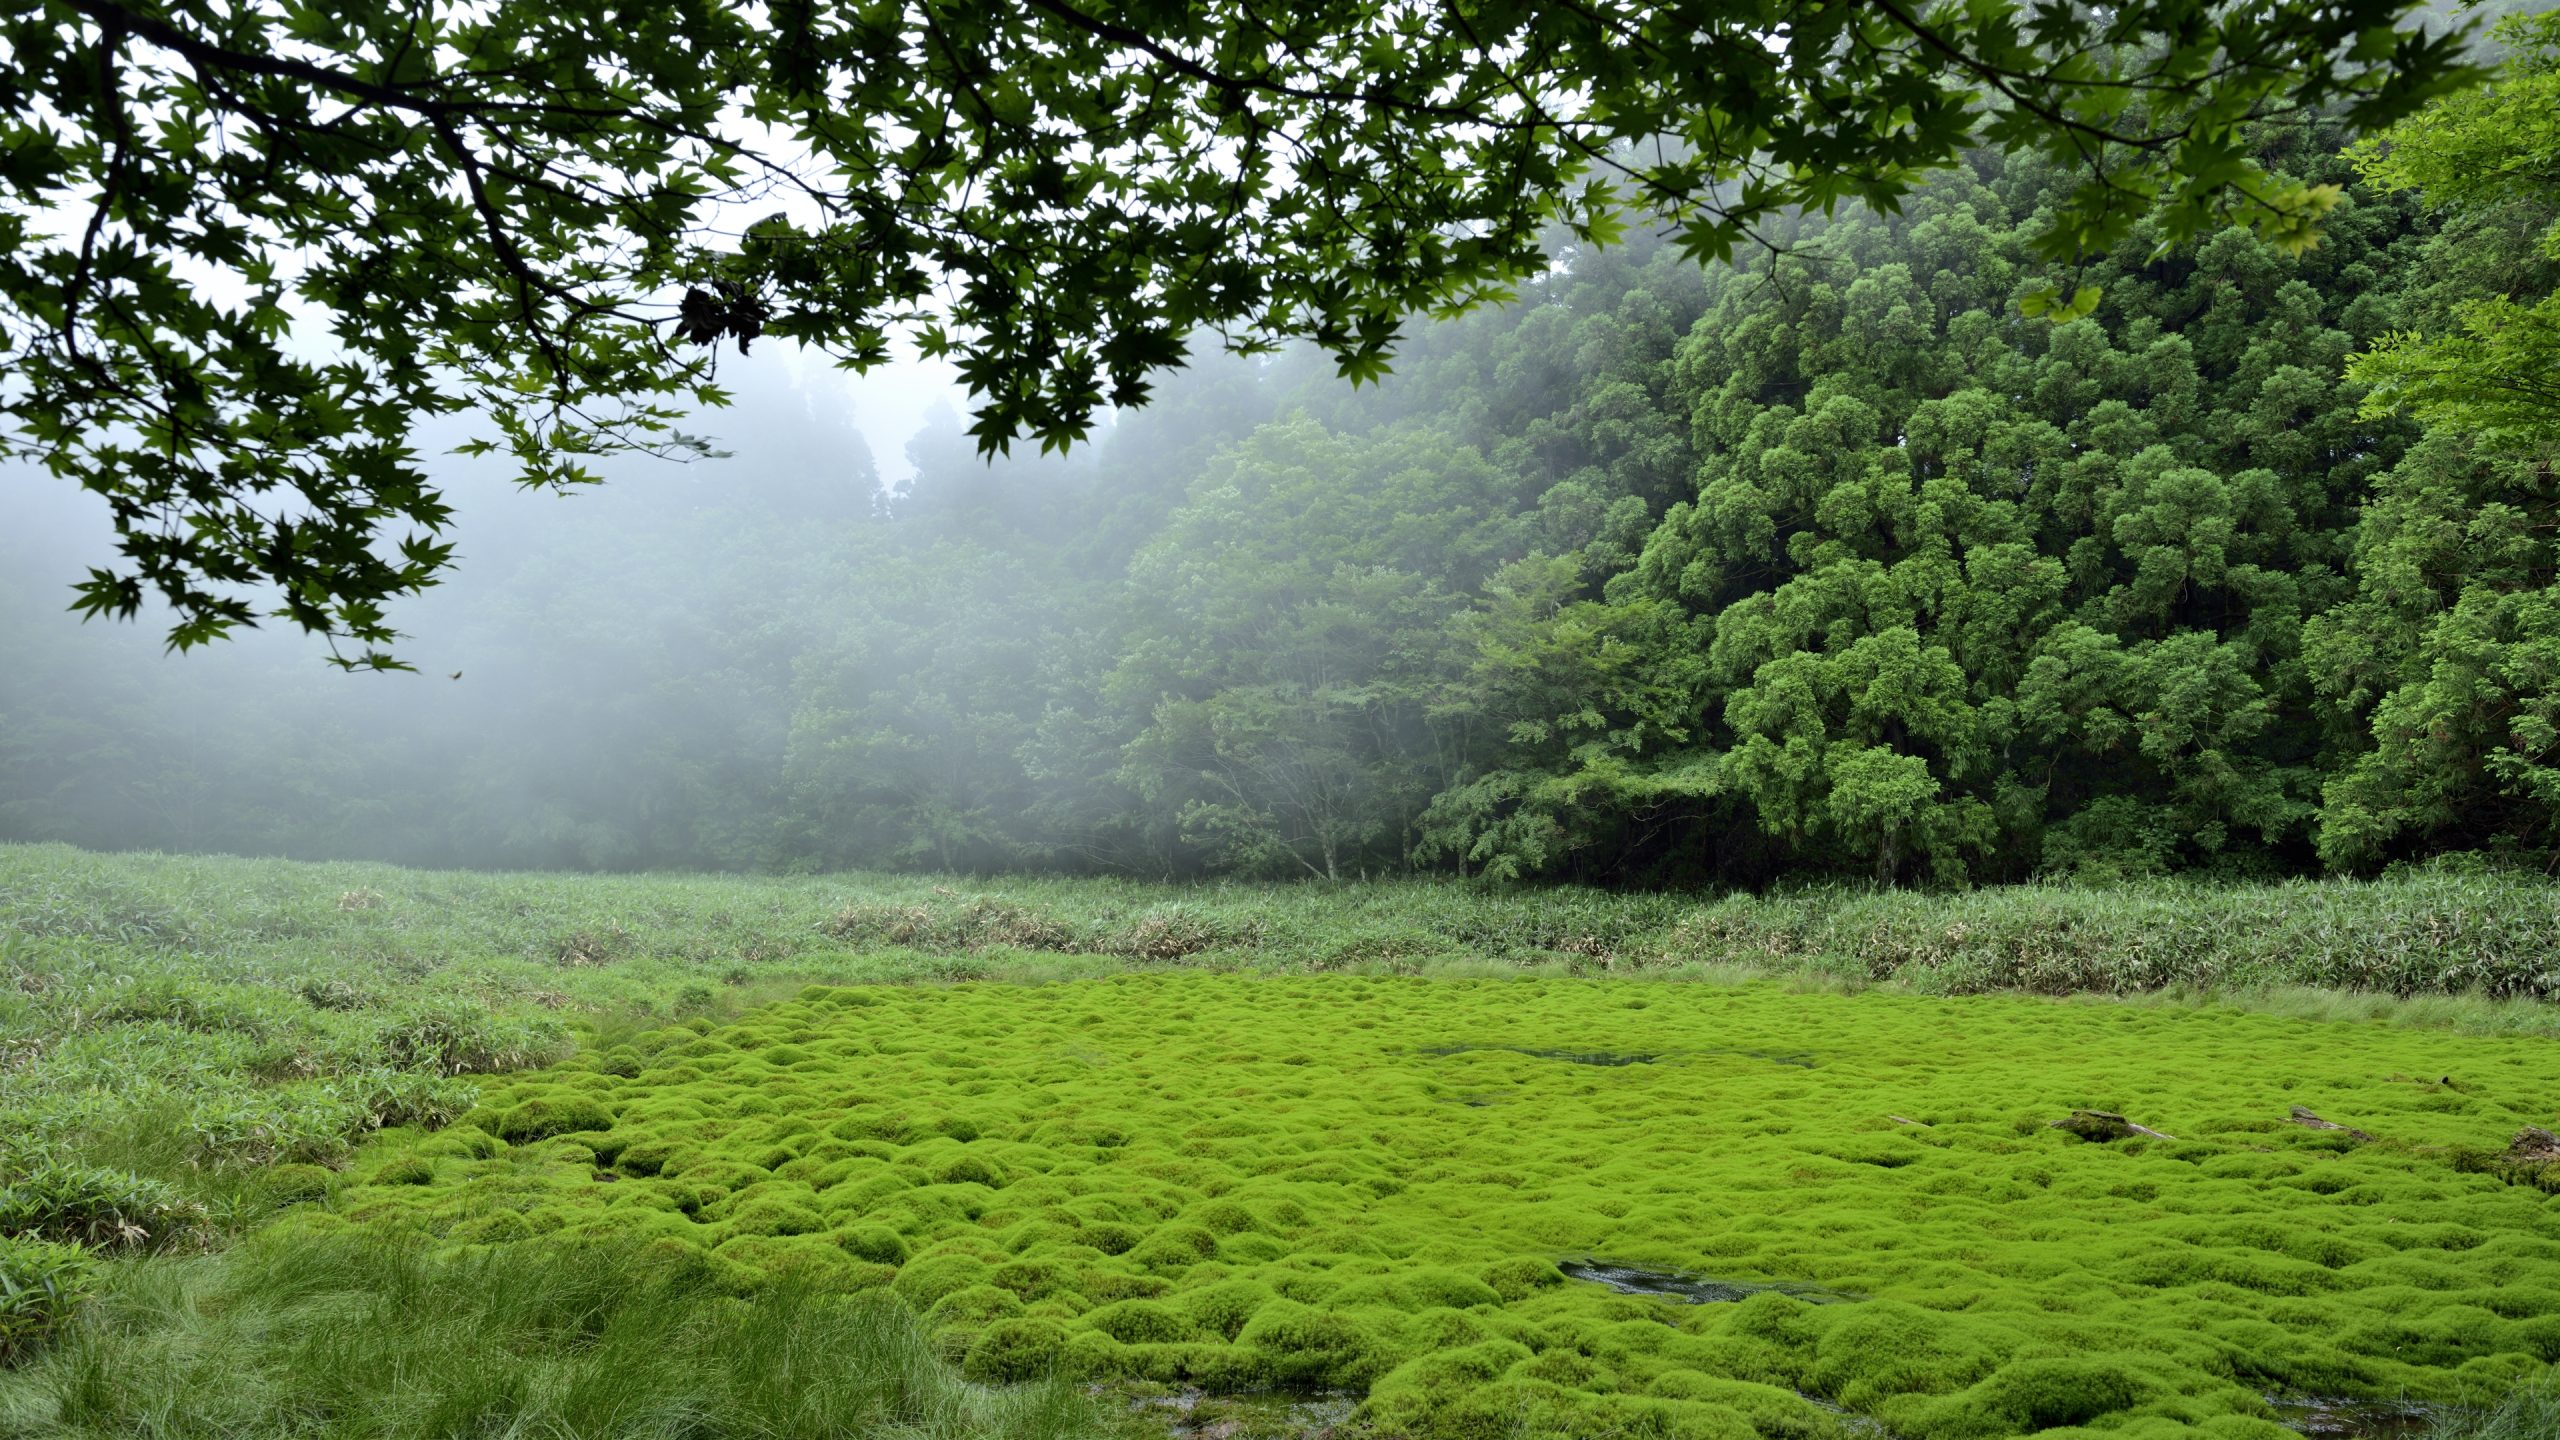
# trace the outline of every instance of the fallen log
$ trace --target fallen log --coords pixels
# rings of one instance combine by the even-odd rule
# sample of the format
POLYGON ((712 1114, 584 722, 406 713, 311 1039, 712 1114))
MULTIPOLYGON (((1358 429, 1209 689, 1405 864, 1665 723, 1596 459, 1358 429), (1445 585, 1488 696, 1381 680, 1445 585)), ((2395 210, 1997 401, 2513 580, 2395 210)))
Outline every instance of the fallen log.
POLYGON ((2106 1143, 2138 1136, 2173 1141, 2174 1136, 2140 1125, 2117 1113, 2076 1108, 2069 1118, 2052 1122, 2052 1127, 2065 1130, 2095 1143, 2106 1143))
POLYGON ((2368 1142, 2374 1139, 2372 1135, 2359 1129, 2327 1120, 2319 1116, 2303 1105, 2297 1104, 2291 1107, 2290 1116, 2291 1123, 2321 1131, 2340 1132, 2359 1142, 2368 1142))
POLYGON ((2549 1130, 2528 1126, 2517 1133, 2504 1153, 2459 1148, 2451 1155, 2454 1168, 2459 1171, 2492 1175, 2509 1184, 2531 1186, 2547 1193, 2560 1194, 2560 1136, 2549 1130))

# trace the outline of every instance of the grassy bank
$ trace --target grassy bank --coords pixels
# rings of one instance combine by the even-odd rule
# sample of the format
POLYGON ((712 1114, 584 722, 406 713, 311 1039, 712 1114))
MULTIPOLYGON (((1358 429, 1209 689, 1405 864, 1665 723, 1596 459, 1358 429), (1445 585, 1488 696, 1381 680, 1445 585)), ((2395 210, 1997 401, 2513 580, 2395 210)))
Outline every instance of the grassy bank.
MULTIPOLYGON (((1012 1070, 1065 1055, 1026 1056, 1008 1037, 1014 1022, 1066 992, 970 987, 946 992, 939 982, 1201 975, 1208 1033, 1168 1033, 1144 1044, 1205 1047, 1197 1064, 1163 1068, 1128 1092, 1126 1072, 1096 1072, 1108 1093, 1194 1106, 1207 1096, 1254 1091, 1273 1101, 1319 1085, 1367 1104, 1414 1078, 1362 1069, 1376 1057, 1333 1053, 1346 1038, 1427 1050, 1431 1036, 1363 1027, 1355 1016, 1299 1016, 1304 1063, 1272 1076, 1220 1068, 1276 1039, 1265 1016, 1229 995, 1274 996, 1311 984, 1310 1004, 1335 1004, 1391 977, 1421 975, 1461 982, 1414 993, 1462 996, 1496 979, 1535 978, 1527 988, 1494 986, 1514 1050, 1446 1057, 1449 1068, 1519 1066, 1475 1087, 1510 1100, 1544 1102, 1552 1063, 1517 1051, 1627 1044, 1594 1032, 1575 997, 1605 993, 1638 1008, 1609 1019, 1645 1024, 1639 1003, 1759 1005, 1770 1053, 1804 1048, 1811 1016, 1844 1014, 1837 1038, 1866 1035, 1883 1051, 1923 1046, 1948 1007, 2010 1007, 1988 1046, 2053 1059, 2083 1034, 2156 1034, 2125 1065, 2166 1063, 2180 1038, 2270 1026, 2251 1042, 2177 1064, 2230 1070, 2238 1081, 2347 1086, 2329 1105, 2393 1123, 2360 1153, 2302 1158, 2317 1168, 2364 1167, 2391 1221, 2409 1207, 2483 1240, 2446 1252, 2452 1270, 2345 1283, 2338 1271, 2413 1264, 2406 1246, 2368 1254, 2370 1236, 2320 1257, 2218 1234, 2163 1236, 2205 1271, 2171 1274, 2169 1288, 2203 1286, 2233 1335, 2245 1322, 2321 1337, 2331 1348, 2310 1372, 2269 1371, 2207 1404, 2197 1376, 2234 1378, 2193 1359, 2179 1376, 2152 1375, 2123 1414, 2202 1405, 2235 1423, 2265 1419, 2239 1391, 2397 1387, 2484 1405, 2526 1379, 2542 1333, 2517 1329, 2535 1318, 2455 1271, 2488 1258, 2535 1274, 2547 1265, 2535 1219, 2445 1220, 2444 1206, 2542 1204, 2478 1171, 2448 1169, 2455 1154, 2487 1155, 2524 1123, 2550 1125, 2560 1102, 2440 1085, 2448 1074, 2467 1087, 2474 1055, 2524 1056, 2530 1066, 2560 1027, 2545 997, 2560 989, 2560 889, 2531 876, 2422 872, 2370 883, 2017 889, 1950 895, 1835 890, 1763 897, 1506 891, 1450 882, 1190 889, 1104 880, 703 876, 580 877, 419 872, 376 866, 92 854, 58 847, 0 847, 0 1351, 20 1355, 7 1412, 45 1434, 135 1433, 135 1416, 202 1382, 188 1365, 214 1365, 230 1383, 233 1417, 265 1417, 171 1433, 406 1433, 283 1421, 271 1403, 310 1357, 286 1342, 376 1286, 347 1268, 395 1232, 398 1263, 453 1289, 454 1243, 539 1236, 528 1253, 551 1254, 555 1233, 672 1240, 689 1256, 682 1301, 667 1300, 684 1338, 649 1339, 675 1355, 730 1323, 741 1292, 767 1298, 778 1283, 814 1306, 806 1323, 869 1328, 883 1356, 923 1347, 932 1382, 915 1402, 882 1403, 869 1432, 1044 1434, 1064 1411, 1016 1424, 1012 1402, 963 1375, 973 1365, 979 1381, 1026 1375, 1028 1362, 996 1357, 989 1334, 1029 1334, 1023 1353, 1081 1356, 1079 1373, 1166 1384, 1321 1381, 1375 1387, 1371 1418, 1412 1433, 1460 1434, 1489 1416, 1440 1414, 1390 1376, 1449 1348, 1419 1340, 1399 1305, 1382 1300, 1352 1318, 1359 1342, 1341 1366, 1299 1367, 1288 1348, 1247 1345, 1178 1304, 1172 1338, 1120 1335, 1090 1317, 1118 1302, 1157 1302, 1191 1282, 1236 1278, 1254 1265, 1332 1271, 1344 1257, 1415 1258, 1336 1244, 1341 1226, 1301 1199, 1310 1230, 1233 1232, 1192 1225, 1218 1238, 1195 1263, 1238 1273, 1179 1275, 1122 1264, 1153 1232, 1186 1233, 1188 1201, 1162 1214, 1138 1204, 1119 1220, 1080 1211, 1042 1226, 1125 1225, 1144 1232, 1120 1249, 1092 1244, 1136 1289, 1007 1289, 993 1273, 1008 1265, 1053 1261, 1085 1240, 1047 1231, 1002 1255, 950 1251, 989 1272, 954 1287, 908 1272, 956 1239, 930 1190, 986 1180, 941 1177, 912 1156, 830 1155, 827 1164, 866 1158, 902 1176, 903 1195, 870 1197, 884 1208, 907 1205, 919 1230, 828 1246, 833 1259, 811 1280, 795 1263, 817 1254, 797 1213, 758 1234, 736 1229, 767 1181, 723 1171, 728 1179, 689 1206, 638 1204, 673 1185, 665 1156, 648 1170, 654 1101, 623 1090, 654 1071, 650 1092, 711 1081, 711 1070, 669 1054, 743 1019, 750 1025, 811 985, 937 982, 888 993, 981 996, 968 1045, 941 1044, 951 1072, 901 1062, 859 1083, 896 1097, 916 1134, 829 1137, 827 1144, 892 1147, 975 1144, 933 1128, 960 1115, 980 1135, 1024 1120, 962 1115, 1030 1081, 1012 1070), (2362 1309, 2414 1313, 2406 1295, 2385 1303, 2373 1284, 2431 1295, 2425 1334, 2392 1332, 2385 1347, 2433 1346, 2451 1358, 2417 1378, 2372 1368, 2390 1357, 2338 1346, 2362 1309), (622 1138, 572 1157, 549 1123, 512 1124, 531 1093, 509 1076, 542 1067, 539 1085, 614 1090, 601 1123, 590 1114, 570 1132, 622 1138), (264 1243, 223 1249, 278 1216, 353 1222, 370 1238, 349 1251, 264 1243), (1211 1371, 1144 1346, 1224 1347, 1211 1371), (1234 1234, 1264 1234, 1286 1253, 1227 1256, 1234 1234), (41 1337, 76 1310, 87 1316, 40 1360, 41 1337), (1708 981, 1714 986, 1592 987, 1605 979, 1708 981), (2266 1250, 2273 1270, 2214 1256, 2266 1250), (2253 1281, 2277 1273, 2303 1280, 2298 1292, 2253 1281), (2373 1051, 2371 1065, 2304 1059, 2373 1051)), ((2289 1127, 2273 1090, 2178 1121, 2169 1091, 2105 1082, 1972 1072, 1940 1056, 1943 1084, 1980 1093, 1937 1114, 1861 1091, 1857 1126, 1751 1137, 1737 1156, 1706 1154, 1682 1171, 1692 1182, 1801 1151, 1792 1169, 1839 1170, 1872 1198, 1921 1179, 1945 1202, 1982 1185, 2039 1189, 2003 1167, 2044 1165, 2038 1146, 2082 1144, 2050 1132, 2028 1133, 2029 1112, 2092 1105, 2135 1114, 2182 1141, 2142 1160, 2166 1177, 2240 1166, 2265 1146, 2286 1157, 2321 1134, 2289 1127), (1911 1148, 1923 1131, 1866 1110, 1950 1127, 1913 1166, 1884 1165, 1858 1147, 1911 1148)), ((589 1433, 559 1418, 586 1403, 577 1379, 603 1331, 465 1312, 484 1302, 449 1294, 455 1328, 489 1330, 492 1355, 550 1354, 527 1372, 551 1377, 501 1403, 447 1377, 463 1405, 533 1432, 589 1433)), ((1907 1392, 1895 1423, 1915 1434, 1996 1433, 2010 1364, 2067 1342, 2021 1329, 1968 1341, 1975 1359, 1930 1363, 1935 1389, 1907 1392)), ((1659 1232, 1625 1221, 1653 1181, 1630 1173, 1631 1194, 1578 1210, 1611 1222, 1567 1238, 1538 1227, 1479 1226, 1504 1254, 1441 1257, 1425 1266, 1490 1286, 1489 1268, 1562 1247, 1693 1266, 1702 1256, 1664 1237, 1690 1234, 1698 1217, 1659 1232)), ((1520 1414, 1564 1424, 1618 1413, 1592 1397, 1641 1391, 1677 1406, 1726 1401, 1655 1392, 1662 1364, 1585 1355, 1597 1368, 1579 1379, 1522 1370, 1516 1354, 1478 1378, 1520 1414)), ((1946 1281, 1859 1266, 1840 1254, 1719 1249, 1715 1258, 1765 1278, 1811 1281, 1940 1313, 1946 1281)), ((665 1414, 723 1415, 697 1432, 786 1433, 672 1361, 662 1389, 650 1391, 665 1414)), ((1131 1116, 1130 1136, 1165 1148, 1163 1184, 1188 1185, 1238 1138, 1131 1116)), ((1596 1322, 1578 1285, 1518 1303, 1564 1307, 1530 1323, 1537 1336, 1479 1317, 1472 1345, 1499 1340, 1547 1357, 1550 1320, 1567 1328, 1596 1322)), ((2176 1328, 2152 1309, 2093 1319, 2082 1348, 2136 1351, 2176 1328)), ((1800 1334, 1757 1382, 1815 1390, 1819 1338, 1800 1334)), ((812 1197, 862 1193, 781 1173, 808 1156, 756 1155, 741 1162, 812 1197)), ((685 1122, 743 1134, 760 1101, 722 1097, 685 1122)), ((1460 1144, 1422 1119, 1371 1128, 1390 1147, 1460 1144)), ((1737 1410, 1784 1433, 1821 1428, 1796 1411, 1757 1399, 1737 1410)), ((1724 1113, 1736 1095, 1715 1086, 1677 1101, 1701 1113, 1724 1113)), ((2095 1294, 2148 1282, 2094 1268, 2077 1282, 2095 1294)), ((2292 1194, 2282 1176, 2242 1184, 2251 1204, 2292 1194)), ((1694 1059, 1609 1075, 1699 1078, 1694 1059)), ((2547 1407, 2510 1403, 2508 1422, 2528 1432, 2547 1407)), ((1296 1305, 1283 1275, 1241 1275, 1296 1305)), ((634 1263, 585 1246, 585 1265, 634 1263)), ((1449 1112, 1480 1125, 1484 1107, 1459 1102, 1449 1112)), ((1696 1037, 1661 1039, 1665 1051, 1699 1051, 1696 1037)), ((960 1218, 977 1237, 993 1204, 960 1218)), ((1426 1014, 1436 999, 1398 1002, 1397 1013, 1426 1014)), ((1770 1083, 1806 1083, 1780 1064, 1770 1083)), ((1816 1103, 1825 1117, 1839 1110, 1838 1095, 1816 1103)))
POLYGON ((2171 987, 2308 986, 2392 993, 2547 997, 2560 992, 2560 884, 2517 872, 2421 871, 2384 879, 2217 886, 2193 882, 2005 887, 1949 894, 1832 888, 1760 896, 1505 889, 1452 880, 1389 880, 1337 886, 1159 885, 1104 879, 850 875, 811 878, 490 874, 192 857, 94 855, 57 846, 0 846, 0 928, 15 968, 70 969, 78 956, 111 971, 177 958, 190 979, 295 984, 316 1004, 352 1006, 389 986, 433 989, 458 964, 478 983, 579 1004, 656 1000, 670 975, 735 984, 777 974, 840 969, 849 953, 894 950, 944 957, 946 978, 981 976, 1029 954, 1125 965, 1178 962, 1300 970, 1415 970, 1454 962, 1618 972, 1724 964, 1907 983, 1930 992, 2132 993, 2171 987))
POLYGON ((1764 972, 1827 988, 1882 985, 1938 994, 2011 989, 2182 1002, 2204 995, 2317 1018, 2391 1018, 2469 1030, 2560 1031, 2543 997, 2560 982, 2560 886, 2517 875, 2422 874, 2369 883, 2006 889, 1947 895, 1830 890, 1767 897, 1498 890, 1439 880, 1335 887, 1178 887, 1049 878, 488 875, 215 858, 93 855, 53 845, 0 847, 0 1148, 21 1178, 10 1206, 111 1212, 163 1239, 233 1229, 273 1208, 269 1165, 335 1162, 375 1128, 446 1122, 472 1107, 479 1075, 522 1069, 677 1018, 725 1019, 815 982, 1059 978, 1168 967, 1290 972, 1626 975, 1727 980, 1764 972), (143 1176, 173 1189, 102 1196, 97 1174, 38 1172, 44 1162, 143 1176))
POLYGON ((243 1166, 334 1161, 373 1128, 448 1120, 473 1104, 473 1075, 520 1069, 670 1018, 725 1018, 815 981, 1063 977, 1166 967, 1308 972, 1607 974, 1721 978, 1768 972, 1823 986, 1886 984, 1934 994, 2019 989, 2052 994, 2234 997, 2306 1015, 2401 1018, 2471 1029, 2554 1029, 2549 1007, 2496 1000, 2546 996, 2560 983, 2560 886, 2514 875, 2422 874, 2369 883, 2004 889, 1951 895, 1834 890, 1768 897, 1497 890, 1437 880, 1326 887, 1163 887, 1105 880, 496 875, 206 858, 95 855, 43 845, 0 850, 0 1154, 66 1157, 180 1183, 211 1218, 260 1211, 263 1194, 225 1179, 243 1166))

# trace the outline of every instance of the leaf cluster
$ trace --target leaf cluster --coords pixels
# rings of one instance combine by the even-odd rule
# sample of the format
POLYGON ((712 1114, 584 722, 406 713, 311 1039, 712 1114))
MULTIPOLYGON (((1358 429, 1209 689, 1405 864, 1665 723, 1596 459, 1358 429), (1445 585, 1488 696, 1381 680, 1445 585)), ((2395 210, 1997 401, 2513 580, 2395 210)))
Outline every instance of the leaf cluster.
POLYGON ((431 584, 453 561, 449 507, 411 443, 420 418, 470 412, 528 485, 588 484, 600 453, 699 450, 675 420, 721 398, 706 346, 771 333, 863 369, 888 359, 898 336, 954 364, 978 400, 977 445, 1066 447, 1206 341, 1246 354, 1311 340, 1355 383, 1384 375, 1408 316, 1452 314, 1506 295, 1552 265, 1551 227, 1590 245, 1654 226, 1699 261, 1731 259, 1782 217, 1848 205, 1888 210, 1975 148, 2045 156, 2078 176, 2035 233, 2048 260, 2107 250, 2150 219, 2171 248, 2235 219, 2290 249, 2308 244, 2336 189, 2278 179, 2243 140, 2249 124, 2326 110, 2377 127, 2470 77, 2457 34, 2398 28, 2411 0, 2282 0, 2238 10, 2198 0, 2119 6, 1852 0, 1406 6, 1370 0, 1110 7, 1042 0, 1000 13, 947 1, 793 0, 755 9, 691 0, 362 7, 291 1, 41 0, 0 28, 0 442, 106 502, 121 556, 79 587, 83 613, 127 617, 164 602, 180 649, 271 617, 348 642, 341 664, 394 667, 388 605, 431 584), (733 231, 738 206, 784 207, 733 231))

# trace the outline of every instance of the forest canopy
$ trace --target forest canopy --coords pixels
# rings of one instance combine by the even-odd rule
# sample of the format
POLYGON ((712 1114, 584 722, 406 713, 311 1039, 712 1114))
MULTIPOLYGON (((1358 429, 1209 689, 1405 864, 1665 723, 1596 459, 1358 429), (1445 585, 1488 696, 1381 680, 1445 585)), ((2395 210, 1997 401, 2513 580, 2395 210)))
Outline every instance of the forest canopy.
MULTIPOLYGON (((0 537, 0 652, 15 676, 0 722, 0 836, 454 864, 604 867, 1063 869, 1280 878, 1434 869, 1490 876, 1741 882, 1824 874, 1902 882, 2373 870, 2406 860, 2550 864, 2560 812, 2560 496, 2547 362, 2560 283, 2560 152, 2552 138, 2560 17, 2505 20, 2498 75, 2367 136, 2334 115, 2247 128, 2248 154, 2289 191, 2333 193, 2315 246, 2224 223, 2181 246, 2159 214, 2132 219, 2078 275, 2099 301, 2060 324, 2021 308, 2049 279, 2047 240, 2086 178, 2067 158, 1977 146, 1888 211, 1792 212, 1766 226, 1775 257, 1702 266, 1675 234, 1573 242, 1511 302, 1415 329, 1382 384, 1350 389, 1321 345, 1197 363, 1069 454, 986 458, 957 417, 913 446, 914 479, 884 492, 845 423, 777 385, 741 390, 736 458, 653 479, 627 469, 553 528, 491 531, 463 583, 417 603, 470 673, 346 682, 280 636, 147 666, 156 637, 64 624, 30 575, 34 536, 0 537)), ((455 481, 466 505, 494 505, 505 476, 455 481)))
MULTIPOLYGON (((1389 4, 1366 0, 1124 5, 547 0, 425 6, 171 0, 37 0, 0 23, 0 444, 104 499, 119 552, 77 587, 83 612, 131 618, 151 600, 181 649, 275 617, 332 639, 342 665, 395 667, 393 607, 452 565, 451 505, 416 441, 438 416, 472 415, 471 448, 505 453, 526 485, 590 483, 600 454, 706 449, 676 426, 721 395, 713 355, 769 335, 861 369, 888 360, 899 338, 954 361, 976 399, 979 448, 1083 439, 1103 406, 1139 406, 1196 346, 1253 354, 1305 340, 1354 381, 1383 375, 1408 316, 1446 316, 1516 292, 1572 245, 1658 229, 1689 259, 1724 262, 1800 211, 1893 207, 1974 152, 2027 156, 2060 168, 2020 234, 2046 262, 2141 242, 2178 247, 2233 222, 2284 249, 2308 244, 2339 190, 2256 161, 2246 127, 2321 114, 2378 127, 2468 79, 2459 29, 2402 26, 2413 0, 1903 5, 1892 0, 1389 4)), ((2026 304, 2078 314, 2096 295, 2046 284, 2026 304)))

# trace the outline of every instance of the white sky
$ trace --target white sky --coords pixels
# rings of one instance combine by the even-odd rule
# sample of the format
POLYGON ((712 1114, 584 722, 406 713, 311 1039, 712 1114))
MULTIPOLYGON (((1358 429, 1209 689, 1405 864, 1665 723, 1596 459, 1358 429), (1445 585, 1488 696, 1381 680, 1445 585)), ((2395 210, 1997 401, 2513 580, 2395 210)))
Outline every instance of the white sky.
MULTIPOLYGON (((951 363, 920 359, 904 340, 894 343, 894 360, 863 375, 837 369, 821 352, 785 347, 790 375, 813 398, 841 395, 872 454, 880 484, 894 489, 914 474, 906 454, 907 445, 944 405, 966 413, 969 399, 951 363)), ((710 411, 698 416, 690 429, 721 438, 732 412, 710 411)))

